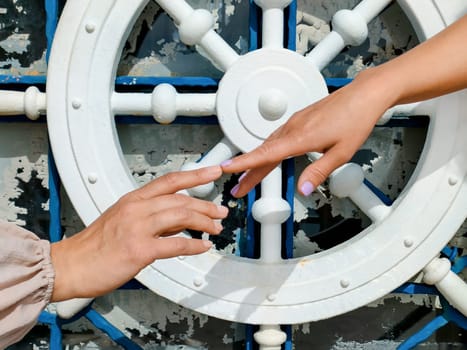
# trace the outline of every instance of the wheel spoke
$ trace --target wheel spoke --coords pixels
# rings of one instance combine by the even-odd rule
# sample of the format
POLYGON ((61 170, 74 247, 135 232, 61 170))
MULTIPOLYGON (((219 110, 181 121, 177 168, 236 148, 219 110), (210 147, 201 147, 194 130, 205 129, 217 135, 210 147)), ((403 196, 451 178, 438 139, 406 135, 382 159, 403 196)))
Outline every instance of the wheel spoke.
POLYGON ((194 10, 185 0, 155 0, 168 14, 173 19, 179 30, 180 39, 187 45, 199 45, 204 51, 216 66, 225 71, 235 62, 239 59, 239 55, 213 30, 214 22, 213 16, 206 10, 200 9, 194 10))
POLYGON ((330 33, 309 52, 307 56, 316 66, 320 70, 327 66, 347 45, 358 46, 368 37, 368 29, 367 24, 383 10, 392 0, 363 0, 352 10, 341 10, 336 13, 332 20, 332 25, 333 31, 330 33))
POLYGON ((153 115, 156 121, 163 124, 168 124, 174 121, 177 116, 190 116, 194 117, 211 116, 216 114, 216 94, 212 93, 199 93, 179 94, 173 86, 168 84, 160 84, 153 90, 152 94, 144 93, 120 93, 114 92, 112 96, 112 109, 115 115, 153 115))
POLYGON ((34 120, 38 119, 40 115, 44 115, 46 112, 46 94, 39 91, 36 87, 32 86, 27 88, 25 92, 13 91, 0 91, 0 116, 12 116, 25 114, 29 119, 34 120))
POLYGON ((262 36, 262 48, 282 48, 284 41, 284 8, 288 6, 291 2, 291 0, 274 1, 275 2, 264 0, 255 0, 255 3, 262 8, 263 13, 262 36))
MULTIPOLYGON (((231 143, 228 138, 225 137, 208 152, 204 156, 204 157, 197 162, 186 163, 181 169, 185 171, 197 169, 210 166, 218 165, 224 161, 231 158, 239 152, 238 148, 231 143)), ((188 189, 188 193, 192 196, 199 197, 203 198, 208 196, 213 191, 214 187, 214 183, 212 181, 211 183, 203 185, 188 189)))
MULTIPOLYGON (((335 170, 329 177, 329 189, 334 196, 341 198, 347 197, 353 201, 355 205, 357 205, 363 213, 375 223, 383 221, 391 212, 391 206, 387 206, 365 183, 365 180, 363 170, 360 166, 354 163, 347 163, 335 170)), ((312 152, 307 154, 310 159, 315 160, 319 159, 323 155, 317 152, 312 152)))
POLYGON ((264 263, 274 263, 282 260, 281 256, 282 246, 282 224, 287 220, 290 215, 291 209, 289 203, 282 198, 282 171, 280 166, 272 171, 261 183, 261 198, 254 203, 252 210, 253 216, 261 225, 260 261, 264 263))

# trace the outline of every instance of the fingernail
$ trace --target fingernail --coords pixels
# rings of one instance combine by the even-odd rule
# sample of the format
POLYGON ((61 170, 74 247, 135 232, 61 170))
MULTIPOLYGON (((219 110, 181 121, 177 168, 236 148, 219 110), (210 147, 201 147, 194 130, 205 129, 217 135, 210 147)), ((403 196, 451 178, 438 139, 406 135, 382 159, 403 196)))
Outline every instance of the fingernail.
POLYGON ((228 208, 224 206, 219 205, 218 208, 219 213, 224 216, 227 216, 228 214, 228 208))
POLYGON ((226 167, 232 164, 232 160, 230 159, 228 160, 227 160, 221 163, 220 166, 225 167, 226 167))
POLYGON ((224 227, 223 226, 221 223, 217 222, 215 222, 215 226, 216 230, 220 232, 221 231, 222 231, 224 227))
POLYGON ((313 184, 311 182, 307 181, 304 183, 303 183, 300 189, 303 195, 305 196, 309 196, 314 190, 315 189, 313 184))
POLYGON ((230 192, 232 196, 235 196, 237 193, 239 189, 240 185, 238 184, 236 185, 232 188, 231 192, 230 192))
POLYGON ((244 172, 239 178, 238 181, 239 183, 246 177, 247 173, 248 172, 244 172))
POLYGON ((206 248, 210 248, 214 245, 213 244, 211 241, 207 240, 202 240, 203 244, 206 248))

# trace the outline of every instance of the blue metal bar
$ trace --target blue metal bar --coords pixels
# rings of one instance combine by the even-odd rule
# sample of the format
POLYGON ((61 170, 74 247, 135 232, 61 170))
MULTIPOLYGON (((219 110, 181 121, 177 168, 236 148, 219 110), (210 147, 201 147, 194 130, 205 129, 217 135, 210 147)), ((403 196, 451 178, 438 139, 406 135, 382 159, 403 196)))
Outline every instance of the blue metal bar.
POLYGON ((118 344, 122 346, 128 350, 143 350, 140 346, 132 341, 128 338, 119 330, 110 323, 101 315, 93 309, 91 309, 84 315, 95 327, 104 332, 113 340, 118 344))
POLYGON ((49 343, 50 341, 49 348, 52 349, 62 349, 62 337, 61 326, 62 322, 56 315, 45 311, 43 311, 39 316, 38 322, 48 325, 50 330, 50 338, 49 343))
POLYGON ((125 76, 120 76, 116 78, 116 86, 139 86, 143 85, 150 86, 154 86, 165 83, 170 84, 175 86, 192 87, 217 87, 218 83, 218 80, 212 78, 206 77, 147 77, 125 76))
POLYGON ((393 201, 383 192, 368 180, 366 179, 364 179, 364 184, 387 206, 391 206, 393 201))
POLYGON ((443 317, 447 320, 454 323, 455 324, 460 327, 467 330, 467 317, 466 317, 449 304, 449 303, 445 298, 441 296, 440 299, 441 304, 443 308, 443 317))
POLYGON ((47 44, 46 61, 48 62, 50 56, 51 48, 56 29, 58 21, 59 14, 58 13, 58 0, 45 0, 46 21, 46 25, 45 32, 47 40, 47 44))
POLYGON ((61 225, 61 211, 60 188, 60 178, 57 170, 52 151, 49 144, 48 155, 49 183, 49 214, 50 218, 49 229, 49 234, 51 242, 56 242, 61 240, 63 236, 61 225))
POLYGON ((435 287, 424 284, 412 283, 406 283, 394 290, 392 293, 413 294, 420 294, 435 295, 439 295, 438 291, 435 287))
POLYGON ((249 51, 252 51, 257 50, 260 42, 259 33, 259 9, 254 2, 254 0, 250 0, 249 15, 249 51))
POLYGON ((46 76, 34 76, 24 75, 20 76, 8 75, 0 75, 0 85, 9 84, 30 85, 38 85, 36 84, 45 85, 46 83, 46 76))
POLYGON ((427 339, 436 331, 447 324, 449 322, 441 315, 436 317, 426 325, 420 330, 405 341, 396 349, 401 350, 407 350, 412 349, 427 339))
MULTIPOLYGON (((49 184, 49 214, 50 218, 49 229, 49 234, 51 242, 56 242, 62 239, 61 228, 61 211, 60 188, 60 181, 50 145, 49 142, 48 151, 48 162, 49 184)), ((51 51, 52 44, 56 29, 58 20, 58 0, 45 0, 46 24, 46 35, 47 41, 46 62, 48 63, 51 51)), ((62 332, 59 322, 56 322, 50 325, 50 349, 55 350, 62 349, 62 332)), ((24 79, 24 81, 33 80, 30 78, 28 79, 24 79)))

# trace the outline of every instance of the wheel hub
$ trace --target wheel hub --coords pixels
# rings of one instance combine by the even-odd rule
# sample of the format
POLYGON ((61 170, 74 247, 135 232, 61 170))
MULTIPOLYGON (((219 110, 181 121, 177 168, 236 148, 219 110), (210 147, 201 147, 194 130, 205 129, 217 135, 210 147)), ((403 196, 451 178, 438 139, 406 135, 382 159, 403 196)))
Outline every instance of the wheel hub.
POLYGON ((282 125, 296 112, 324 97, 328 94, 325 80, 315 66, 304 57, 294 52, 284 49, 261 49, 243 56, 227 71, 220 83, 217 98, 217 111, 220 124, 225 135, 243 152, 247 152, 257 147, 275 130, 282 125))

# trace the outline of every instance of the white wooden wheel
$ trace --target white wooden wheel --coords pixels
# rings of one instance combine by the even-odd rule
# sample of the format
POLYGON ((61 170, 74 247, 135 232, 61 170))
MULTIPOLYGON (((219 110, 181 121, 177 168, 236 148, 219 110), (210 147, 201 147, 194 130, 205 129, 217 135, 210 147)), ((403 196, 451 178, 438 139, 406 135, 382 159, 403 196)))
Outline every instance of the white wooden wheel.
MULTIPOLYGON (((195 10, 183 0, 159 0, 155 1, 174 19, 184 43, 201 46, 207 54, 225 73, 217 92, 212 94, 178 94, 171 85, 158 85, 151 94, 114 92, 115 74, 124 41, 148 0, 68 0, 65 6, 53 44, 47 82, 47 112, 50 137, 58 168, 67 192, 83 221, 88 225, 121 196, 137 187, 124 161, 115 127, 115 114, 152 114, 158 122, 169 123, 178 115, 202 116, 216 114, 225 136, 199 163, 186 166, 191 167, 219 164, 239 151, 246 152, 255 147, 297 110, 325 96, 328 90, 320 71, 347 45, 359 45, 367 36, 367 23, 389 4, 391 0, 362 0, 355 9, 339 11, 333 18, 333 31, 305 57, 283 48, 283 12, 291 0, 255 1, 263 9, 263 48, 240 57, 212 28, 213 20, 209 13, 201 9, 195 10)), ((390 292, 424 268, 453 236, 467 214, 467 188, 464 180, 467 170, 467 101, 465 93, 444 97, 430 114, 430 125, 423 153, 409 183, 393 205, 386 206, 362 184, 363 178, 359 169, 352 165, 345 166, 332 175, 331 188, 337 196, 349 196, 374 223, 352 239, 329 250, 309 256, 288 260, 280 259, 280 228, 290 213, 288 205, 281 197, 281 169, 277 169, 263 181, 263 197, 254 204, 254 218, 262 224, 261 258, 257 260, 225 255, 213 250, 203 255, 157 261, 142 271, 136 278, 155 292, 186 307, 223 319, 252 324, 291 324, 323 319, 360 307, 390 292)), ((440 30, 467 10, 464 1, 441 2, 428 0, 399 0, 422 41, 440 30)), ((191 193, 205 196, 210 190, 209 185, 191 193)))

